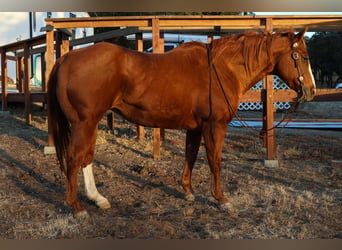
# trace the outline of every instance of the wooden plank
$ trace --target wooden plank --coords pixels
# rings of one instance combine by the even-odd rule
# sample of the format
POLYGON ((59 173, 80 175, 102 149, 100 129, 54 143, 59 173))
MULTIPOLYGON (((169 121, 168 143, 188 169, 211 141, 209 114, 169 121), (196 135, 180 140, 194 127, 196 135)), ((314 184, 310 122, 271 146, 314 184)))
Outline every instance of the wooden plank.
MULTIPOLYGON (((143 34, 141 33, 137 33, 135 34, 136 42, 136 47, 137 51, 138 51, 142 52, 143 50, 143 34)), ((139 140, 140 138, 140 140, 144 138, 145 134, 144 127, 139 125, 137 125, 137 136, 139 140)))
POLYGON ((107 126, 108 126, 110 130, 114 130, 115 122, 114 116, 114 112, 112 111, 110 111, 107 115, 107 126))
MULTIPOLYGON (((152 41, 153 53, 159 53, 163 52, 164 48, 163 41, 160 37, 160 32, 159 19, 155 18, 156 19, 152 19, 152 41)), ((153 158, 157 160, 161 159, 160 158, 160 128, 153 128, 153 158)))
POLYGON ((88 28, 95 27, 93 28, 100 27, 145 27, 150 25, 150 20, 146 19, 138 20, 131 19, 123 20, 94 20, 90 19, 86 20, 86 19, 77 18, 77 20, 68 20, 63 22, 63 20, 55 20, 53 23, 54 28, 60 29, 61 28, 83 28, 90 27, 88 28))
POLYGON ((18 67, 19 65, 18 72, 19 76, 18 81, 18 89, 20 93, 23 93, 24 91, 24 59, 23 57, 19 57, 18 60, 18 67))
POLYGON ((24 103, 25 101, 25 97, 24 93, 9 93, 7 97, 8 98, 7 101, 10 102, 20 102, 24 103))
POLYGON ((195 27, 203 27, 201 28, 219 26, 224 27, 224 29, 235 29, 240 28, 245 29, 260 29, 265 27, 261 20, 267 18, 272 19, 273 28, 292 27, 300 30, 306 26, 310 26, 310 31, 317 31, 331 29, 338 30, 342 30, 342 17, 338 15, 312 16, 290 15, 285 16, 164 16, 152 17, 154 16, 129 17, 77 18, 46 19, 51 22, 55 28, 99 27, 151 27, 151 20, 157 17, 160 21, 160 29, 163 30, 168 28, 177 27, 177 29, 186 29, 190 30, 195 27))
POLYGON ((6 55, 6 51, 5 49, 1 49, 1 88, 2 96, 1 94, 2 111, 6 111, 7 109, 7 93, 8 75, 7 60, 6 55))
MULTIPOLYGON (((324 101, 328 102, 333 101, 342 101, 342 89, 317 89, 316 95, 313 101, 324 101)), ((291 89, 274 89, 274 94, 273 92, 275 102, 294 102, 297 97, 297 93, 291 89)), ((262 91, 260 90, 249 90, 242 96, 241 101, 242 102, 261 102, 265 100, 262 97, 262 91)))
POLYGON ((64 34, 63 33, 62 38, 60 46, 61 56, 62 56, 67 53, 69 52, 69 45, 70 47, 69 43, 70 45, 69 41, 69 37, 67 35, 64 34))
POLYGON ((25 105, 25 119, 27 124, 31 124, 32 123, 31 110, 31 100, 30 81, 30 62, 29 45, 27 42, 24 47, 24 85, 25 105))
POLYGON ((273 76, 268 75, 266 78, 266 118, 266 137, 267 155, 266 159, 269 160, 274 160, 275 158, 275 137, 274 130, 272 129, 274 125, 274 106, 273 85, 273 76))
POLYGON ((130 27, 128 28, 122 29, 106 32, 83 38, 81 38, 73 40, 70 41, 70 46, 75 46, 89 43, 102 41, 108 39, 125 36, 132 34, 134 34, 139 31, 138 27, 130 27))
POLYGON ((40 52, 41 64, 41 77, 42 81, 41 79, 42 85, 42 91, 45 92, 47 91, 46 86, 46 75, 45 73, 46 69, 46 65, 45 54, 43 51, 41 54, 40 52))
POLYGON ((32 104, 34 102, 46 103, 47 100, 45 99, 47 98, 46 93, 42 92, 40 93, 31 93, 31 100, 32 104))
POLYGON ((0 48, 4 48, 7 51, 14 51, 25 48, 24 47, 24 44, 29 43, 30 46, 34 46, 42 44, 46 43, 45 42, 45 35, 39 35, 41 36, 34 37, 30 39, 27 39, 20 41, 8 44, 5 45, 0 47, 0 48))
POLYGON ((255 26, 260 26, 260 19, 209 19, 205 18, 201 19, 192 19, 188 18, 190 19, 184 19, 176 20, 178 19, 170 20, 165 20, 161 19, 160 21, 160 25, 162 28, 167 27, 189 27, 196 26, 206 27, 225 26, 234 27, 255 26))
POLYGON ((318 89, 315 97, 313 101, 324 101, 328 102, 333 101, 342 101, 342 89, 318 89))
MULTIPOLYGON (((46 32, 46 77, 47 81, 46 85, 46 89, 48 89, 48 82, 49 76, 54 64, 54 31, 52 30, 46 32)), ((54 145, 52 133, 51 122, 49 115, 48 116, 48 146, 52 146, 54 145)), ((48 22, 46 22, 46 25, 52 25, 52 23, 48 22)))

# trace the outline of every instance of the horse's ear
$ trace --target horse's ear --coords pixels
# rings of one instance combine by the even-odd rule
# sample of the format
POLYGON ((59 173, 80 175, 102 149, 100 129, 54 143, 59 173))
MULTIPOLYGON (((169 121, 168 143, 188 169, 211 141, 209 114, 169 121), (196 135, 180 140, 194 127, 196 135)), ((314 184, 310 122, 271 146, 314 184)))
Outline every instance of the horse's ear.
POLYGON ((303 38, 305 33, 307 32, 308 28, 309 27, 305 27, 303 31, 299 32, 296 36, 296 37, 298 41, 302 39, 303 38))

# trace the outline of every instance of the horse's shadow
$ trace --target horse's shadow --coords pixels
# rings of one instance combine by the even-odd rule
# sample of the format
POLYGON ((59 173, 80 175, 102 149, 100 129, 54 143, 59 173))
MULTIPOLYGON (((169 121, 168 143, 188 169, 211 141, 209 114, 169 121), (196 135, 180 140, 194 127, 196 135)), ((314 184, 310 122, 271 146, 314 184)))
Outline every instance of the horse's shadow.
MULTIPOLYGON (((153 181, 153 177, 152 179, 148 179, 132 174, 127 171, 122 170, 118 169, 114 169, 114 172, 118 175, 124 178, 129 182, 133 182, 137 184, 137 186, 139 186, 143 188, 149 186, 160 190, 168 196, 172 196, 177 199, 185 199, 184 193, 179 191, 175 188, 169 185, 162 183, 160 183, 156 178, 156 181, 153 181)), ((200 197, 202 196, 195 195, 195 201, 204 204, 202 205, 217 206, 217 204, 211 201, 205 197, 200 197)), ((104 166, 107 168, 112 168, 106 164, 102 162, 96 161, 96 164, 99 164, 104 166)), ((179 181, 178 183, 175 183, 175 185, 180 185, 179 181)))

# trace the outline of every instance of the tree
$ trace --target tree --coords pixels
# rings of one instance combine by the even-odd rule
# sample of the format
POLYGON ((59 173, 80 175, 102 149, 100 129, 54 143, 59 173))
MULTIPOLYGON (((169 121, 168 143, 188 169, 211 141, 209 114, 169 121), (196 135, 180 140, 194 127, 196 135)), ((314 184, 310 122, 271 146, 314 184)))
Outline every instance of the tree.
POLYGON ((307 41, 308 49, 310 56, 311 65, 315 75, 315 77, 318 81, 319 84, 324 85, 324 83, 327 83, 328 87, 334 87, 333 76, 335 72, 340 79, 342 78, 342 32, 320 32, 316 33, 307 41))

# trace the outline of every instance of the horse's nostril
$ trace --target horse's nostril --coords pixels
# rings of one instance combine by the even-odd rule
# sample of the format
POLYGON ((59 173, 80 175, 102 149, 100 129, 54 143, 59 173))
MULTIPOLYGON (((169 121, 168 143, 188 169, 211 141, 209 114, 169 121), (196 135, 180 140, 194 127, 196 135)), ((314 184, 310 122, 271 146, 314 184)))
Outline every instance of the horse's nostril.
POLYGON ((316 89, 314 89, 316 88, 312 89, 312 95, 315 96, 316 94, 316 89))

